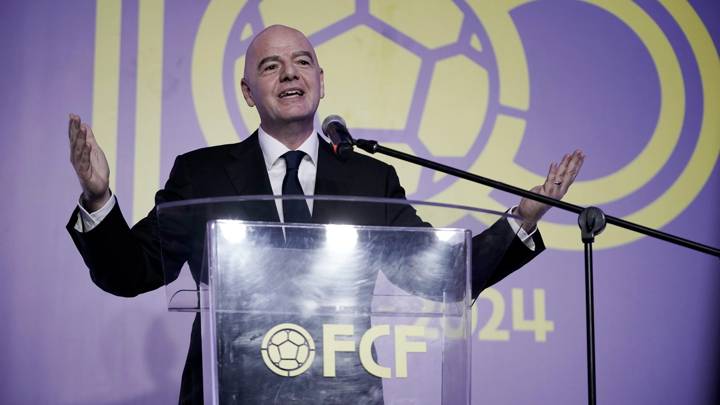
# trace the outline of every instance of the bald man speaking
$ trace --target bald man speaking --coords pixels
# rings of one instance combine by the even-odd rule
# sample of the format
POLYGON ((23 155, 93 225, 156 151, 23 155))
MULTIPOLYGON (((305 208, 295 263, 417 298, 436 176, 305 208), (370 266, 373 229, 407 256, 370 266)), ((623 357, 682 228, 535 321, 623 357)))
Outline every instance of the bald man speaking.
MULTIPOLYGON (((308 195, 348 195, 405 199, 405 194, 393 167, 365 155, 355 154, 348 160, 337 159, 330 146, 314 129, 314 119, 320 101, 324 96, 324 74, 312 45, 302 33, 290 27, 275 25, 267 28, 256 35, 247 49, 242 92, 247 105, 256 108, 260 118, 260 128, 240 143, 204 148, 178 156, 165 186, 156 194, 155 203, 220 196, 287 194, 289 189, 308 195)), ((123 217, 116 197, 109 188, 110 171, 103 151, 97 143, 91 128, 75 114, 70 114, 69 125, 71 160, 82 189, 80 200, 68 223, 67 229, 89 269, 92 281, 105 291, 120 296, 133 296, 159 288, 165 283, 160 259, 156 209, 130 228, 123 217)), ((473 250, 500 240, 507 240, 510 247, 492 273, 473 268, 473 296, 521 267, 545 248, 535 225, 550 207, 524 198, 513 211, 524 220, 502 219, 473 239, 473 250)), ((368 212, 344 212, 341 207, 297 200, 282 202, 276 199, 275 210, 252 219, 264 221, 367 224, 389 226, 427 226, 409 206, 393 214, 368 212)), ((307 392, 314 391, 313 403, 370 404, 383 403, 381 380, 369 375, 349 381, 347 389, 341 392, 322 391, 322 382, 306 381, 307 392)), ((190 346, 181 384, 180 403, 199 404, 203 402, 203 388, 200 329, 197 316, 192 329, 190 346)), ((564 156, 560 163, 551 164, 546 181, 532 190, 554 198, 563 197, 579 172, 585 157, 580 150, 564 156)), ((271 391, 259 380, 246 382, 234 398, 239 403, 269 403, 304 400, 303 393, 271 391)), ((189 251, 179 260, 189 262, 196 280, 199 273, 197 257, 203 252, 189 251)))

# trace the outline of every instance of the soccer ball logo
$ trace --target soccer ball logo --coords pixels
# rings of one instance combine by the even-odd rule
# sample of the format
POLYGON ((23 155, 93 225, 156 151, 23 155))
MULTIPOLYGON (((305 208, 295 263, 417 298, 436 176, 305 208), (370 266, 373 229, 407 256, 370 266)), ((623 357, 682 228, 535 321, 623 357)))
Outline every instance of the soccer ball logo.
POLYGON ((285 323, 277 325, 269 330, 264 337, 261 346, 261 355, 267 367, 275 373, 281 376, 292 377, 302 374, 311 366, 315 356, 315 344, 309 333, 303 328, 297 325, 289 323, 285 323))

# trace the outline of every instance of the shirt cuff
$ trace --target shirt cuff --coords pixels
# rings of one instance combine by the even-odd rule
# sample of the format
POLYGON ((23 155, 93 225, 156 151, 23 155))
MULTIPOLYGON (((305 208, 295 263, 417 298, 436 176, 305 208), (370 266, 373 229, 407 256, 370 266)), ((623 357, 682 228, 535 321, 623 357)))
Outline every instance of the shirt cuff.
POLYGON ((109 214, 116 204, 116 197, 113 194, 100 209, 91 213, 84 208, 80 202, 78 204, 78 217, 74 229, 78 232, 84 233, 90 231, 98 225, 109 214))
MULTIPOLYGON (((515 234, 523 243, 527 247, 532 251, 535 251, 535 243, 532 237, 537 231, 537 226, 533 231, 529 233, 522 228, 522 223, 515 218, 510 217, 506 217, 507 220, 512 230, 515 234)), ((513 206, 508 212, 513 213, 518 206, 513 206)))

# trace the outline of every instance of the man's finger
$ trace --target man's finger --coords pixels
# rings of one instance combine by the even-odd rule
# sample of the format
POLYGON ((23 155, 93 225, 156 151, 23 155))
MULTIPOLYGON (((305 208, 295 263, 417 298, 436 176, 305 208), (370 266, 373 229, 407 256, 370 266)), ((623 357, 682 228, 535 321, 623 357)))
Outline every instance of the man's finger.
POLYGON ((546 177, 545 182, 546 184, 550 182, 551 182, 553 176, 555 172, 556 165, 555 162, 551 162, 550 167, 549 165, 548 173, 546 177))
POLYGON ((81 118, 77 115, 73 114, 72 117, 72 121, 73 129, 77 132, 79 131, 81 126, 82 122, 81 118))
POLYGON ((78 138, 84 139, 82 140, 85 142, 87 142, 87 128, 86 124, 82 123, 81 123, 79 132, 78 133, 78 138))
POLYGON ((86 134, 87 142, 91 144, 95 143, 95 139, 94 134, 90 125, 85 124, 86 126, 86 134))
POLYGON ((584 158, 581 151, 578 150, 573 153, 573 156, 569 163, 568 168, 568 175, 567 177, 569 182, 572 182, 578 174, 584 158))
POLYGON ((568 164, 567 172, 565 174, 564 179, 563 177, 562 193, 561 197, 565 195, 570 186, 574 183, 575 179, 579 173, 581 167, 583 163, 584 156, 580 150, 576 150, 573 154, 568 164))
POLYGON ((569 154, 565 154, 562 159, 558 167, 557 172, 556 178, 554 180, 555 182, 559 181, 563 181, 571 155, 569 154))
POLYGON ((554 163, 551 163, 550 171, 547 179, 546 184, 550 184, 555 181, 556 176, 557 178, 558 172, 558 163, 552 162, 554 163))
POLYGON ((74 163, 78 162, 81 156, 83 150, 86 146, 86 139, 82 130, 81 129, 78 133, 72 146, 73 149, 71 157, 71 161, 74 163))
POLYGON ((565 155, 564 153, 562 160, 561 158, 560 166, 566 166, 569 160, 572 156, 572 154, 570 153, 566 153, 565 155))
POLYGON ((580 172, 582 167, 584 163, 585 155, 583 154, 581 154, 573 177, 572 180, 574 182, 576 177, 577 177, 580 172))
POLYGON ((71 142, 72 142, 73 138, 74 120, 73 114, 71 114, 69 115, 68 124, 68 135, 71 142))
POLYGON ((71 162, 74 166, 79 164, 80 161, 82 156, 83 150, 85 148, 85 144, 84 141, 78 141, 74 147, 71 156, 71 162))
POLYGON ((578 174, 583 162, 584 157, 580 151, 576 151, 576 152, 573 156, 572 160, 570 162, 568 169, 568 179, 571 183, 578 174))
POLYGON ((80 120, 78 116, 73 114, 70 114, 70 116, 68 124, 68 133, 70 140, 72 144, 76 138, 80 128, 80 120))
POLYGON ((79 174, 83 172, 84 170, 85 162, 83 161, 86 148, 86 146, 81 147, 83 148, 79 148, 75 150, 75 155, 73 165, 76 170, 79 174))
POLYGON ((69 142, 71 161, 72 159, 73 153, 75 146, 77 136, 77 132, 73 130, 73 120, 71 117, 68 124, 68 132, 69 142))
POLYGON ((82 175, 86 176, 89 171, 91 166, 90 161, 90 149, 88 145, 84 145, 86 146, 82 149, 79 161, 78 169, 78 173, 82 175))
POLYGON ((570 155, 569 154, 565 154, 558 165, 557 170, 557 175, 560 179, 557 180, 561 179, 564 174, 566 171, 569 159, 570 159, 570 155))

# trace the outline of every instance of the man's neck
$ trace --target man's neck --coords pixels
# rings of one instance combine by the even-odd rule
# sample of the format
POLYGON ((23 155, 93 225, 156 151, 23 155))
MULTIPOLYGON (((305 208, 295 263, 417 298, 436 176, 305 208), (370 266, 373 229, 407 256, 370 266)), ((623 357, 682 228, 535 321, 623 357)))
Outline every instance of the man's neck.
POLYGON ((274 138, 291 150, 295 150, 303 144, 314 131, 314 127, 312 122, 308 123, 293 123, 279 127, 268 128, 261 123, 262 129, 270 136, 274 138))

